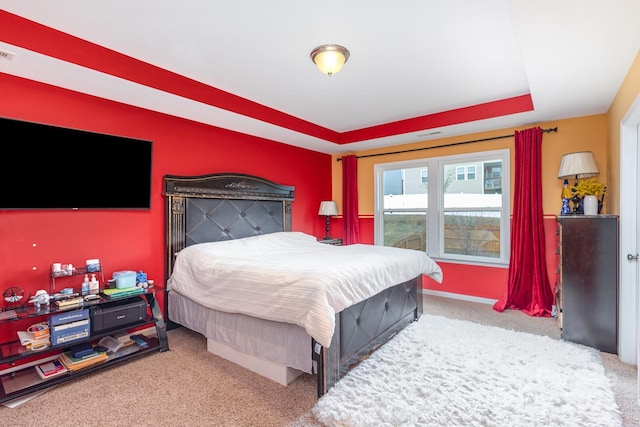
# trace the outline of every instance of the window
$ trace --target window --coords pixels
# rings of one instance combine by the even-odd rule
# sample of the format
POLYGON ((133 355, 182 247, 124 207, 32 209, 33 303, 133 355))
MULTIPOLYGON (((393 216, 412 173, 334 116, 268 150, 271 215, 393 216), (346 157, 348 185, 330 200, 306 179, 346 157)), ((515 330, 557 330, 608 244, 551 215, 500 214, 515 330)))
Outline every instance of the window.
POLYGON ((456 180, 460 181, 469 180, 476 180, 476 165, 468 165, 466 166, 456 166, 455 171, 456 180))
POLYGON ((474 263, 508 264, 510 219, 509 188, 508 172, 509 150, 499 150, 488 152, 379 164, 374 169, 376 177, 375 212, 375 243, 426 251, 434 259, 474 263), (428 179, 430 170, 433 179, 428 179))
POLYGON ((426 185, 428 184, 428 169, 424 168, 420 170, 420 172, 421 184, 426 185))
POLYGON ((421 167, 411 167, 407 164, 407 167, 381 170, 380 175, 384 195, 382 200, 383 212, 380 219, 384 224, 385 233, 382 239, 383 245, 425 250, 426 236, 426 216, 428 185, 422 184, 422 177, 427 168, 421 167), (413 185, 405 185, 406 182, 413 185))
POLYGON ((501 162, 492 162, 484 164, 484 194, 501 193, 502 177, 502 167, 501 162))
POLYGON ((467 173, 467 180, 475 180, 476 178, 476 167, 475 165, 471 165, 466 167, 467 173))

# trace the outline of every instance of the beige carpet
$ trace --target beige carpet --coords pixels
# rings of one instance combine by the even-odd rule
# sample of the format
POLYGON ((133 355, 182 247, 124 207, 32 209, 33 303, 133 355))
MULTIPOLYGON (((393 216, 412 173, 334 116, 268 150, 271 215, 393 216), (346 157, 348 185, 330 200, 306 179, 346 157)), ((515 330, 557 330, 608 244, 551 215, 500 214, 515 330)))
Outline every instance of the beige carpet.
MULTIPOLYGON (((300 426, 318 425, 306 415, 316 402, 315 378, 304 374, 286 388, 206 352, 206 339, 181 327, 168 332, 170 351, 142 358, 55 388, 38 397, 15 408, 0 407, 0 418, 5 426, 55 426, 66 425, 89 426, 300 426)), ((560 338, 554 319, 529 317, 517 311, 494 312, 489 305, 472 303, 430 296, 425 296, 425 312, 485 324, 560 338)), ((637 405, 635 388, 637 372, 636 366, 619 363, 617 356, 604 354, 603 361, 626 426, 640 426, 640 410, 637 405)))

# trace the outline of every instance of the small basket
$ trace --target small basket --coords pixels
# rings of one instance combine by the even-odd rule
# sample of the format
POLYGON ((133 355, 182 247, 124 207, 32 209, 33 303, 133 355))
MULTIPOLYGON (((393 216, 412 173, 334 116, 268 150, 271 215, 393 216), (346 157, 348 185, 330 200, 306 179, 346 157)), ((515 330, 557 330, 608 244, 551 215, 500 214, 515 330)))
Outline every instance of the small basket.
POLYGON ((100 263, 99 259, 90 259, 86 260, 86 268, 87 272, 96 272, 100 271, 100 263))

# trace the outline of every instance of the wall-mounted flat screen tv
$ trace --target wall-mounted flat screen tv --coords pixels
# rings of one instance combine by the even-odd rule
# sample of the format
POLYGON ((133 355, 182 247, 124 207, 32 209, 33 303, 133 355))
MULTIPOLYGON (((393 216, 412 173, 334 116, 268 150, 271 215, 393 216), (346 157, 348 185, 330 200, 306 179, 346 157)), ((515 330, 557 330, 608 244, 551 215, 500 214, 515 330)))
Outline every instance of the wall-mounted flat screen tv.
POLYGON ((0 117, 0 126, 2 157, 0 164, 0 209, 149 209, 151 196, 152 141, 143 140, 10 119, 0 117))

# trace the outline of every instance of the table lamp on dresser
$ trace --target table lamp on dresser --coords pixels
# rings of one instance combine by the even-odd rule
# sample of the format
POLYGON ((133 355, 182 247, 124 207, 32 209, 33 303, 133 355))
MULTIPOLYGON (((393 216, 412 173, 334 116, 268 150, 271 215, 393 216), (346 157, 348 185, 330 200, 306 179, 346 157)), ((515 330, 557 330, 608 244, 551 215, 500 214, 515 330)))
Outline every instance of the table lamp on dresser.
MULTIPOLYGON (((599 172, 593 153, 590 151, 585 151, 583 152, 576 152, 564 154, 562 157, 558 173, 558 178, 561 179, 575 178, 575 182, 574 186, 578 186, 578 178, 587 178, 597 176, 599 172)), ((582 200, 578 195, 574 195, 571 199, 573 206, 572 214, 578 214, 582 200)))

